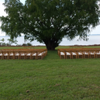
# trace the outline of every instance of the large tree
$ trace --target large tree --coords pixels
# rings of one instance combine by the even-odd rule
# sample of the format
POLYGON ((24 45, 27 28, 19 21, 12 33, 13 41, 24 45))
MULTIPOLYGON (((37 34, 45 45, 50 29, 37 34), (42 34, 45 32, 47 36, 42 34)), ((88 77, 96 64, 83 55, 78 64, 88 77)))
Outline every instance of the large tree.
POLYGON ((20 0, 5 0, 4 6, 6 7, 5 10, 7 14, 7 15, 5 18, 4 16, 0 17, 0 18, 2 22, 1 29, 8 35, 13 39, 19 36, 23 33, 25 37, 25 39, 30 39, 28 40, 32 41, 35 39, 42 43, 46 43, 45 44, 48 50, 54 50, 59 44, 62 40, 62 39, 65 35, 68 39, 72 39, 77 36, 78 36, 83 39, 86 39, 87 35, 87 33, 90 29, 90 27, 95 27, 99 22, 99 0, 26 0, 25 4, 21 3, 20 0))

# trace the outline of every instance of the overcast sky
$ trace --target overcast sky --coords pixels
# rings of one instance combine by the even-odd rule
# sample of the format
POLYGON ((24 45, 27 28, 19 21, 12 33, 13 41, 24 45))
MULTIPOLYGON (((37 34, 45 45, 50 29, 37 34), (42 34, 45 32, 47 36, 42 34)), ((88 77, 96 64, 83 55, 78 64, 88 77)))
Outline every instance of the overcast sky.
MULTIPOLYGON (((0 16, 6 16, 6 13, 4 11, 4 6, 1 4, 4 3, 5 0, 0 0, 0 16)), ((92 30, 90 33, 91 34, 100 34, 100 25, 99 25, 93 29, 92 30)), ((3 32, 2 31, 0 28, 0 36, 4 36, 7 35, 3 32)), ((25 0, 19 0, 23 3, 25 3, 25 0)), ((1 26, 1 21, 0 24, 1 26)))

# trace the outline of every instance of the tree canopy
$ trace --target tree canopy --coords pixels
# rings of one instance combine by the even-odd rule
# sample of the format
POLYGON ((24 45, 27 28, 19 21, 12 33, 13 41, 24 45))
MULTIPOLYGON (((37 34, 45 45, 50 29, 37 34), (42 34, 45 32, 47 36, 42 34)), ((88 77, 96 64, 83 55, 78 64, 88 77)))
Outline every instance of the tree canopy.
POLYGON ((30 39, 28 40, 32 41, 35 39, 39 41, 40 42, 45 44, 48 50, 54 50, 55 46, 56 48, 62 40, 62 39, 65 35, 68 39, 72 39, 77 36, 78 36, 83 39, 86 39, 88 33, 87 33, 90 29, 90 27, 94 27, 99 24, 99 17, 100 13, 99 4, 99 0, 26 0, 25 4, 21 3, 20 0, 5 0, 4 6, 6 7, 5 10, 8 15, 5 18, 4 16, 0 17, 0 18, 2 22, 1 29, 8 35, 13 39, 19 36, 23 33, 25 37, 25 39, 30 39))

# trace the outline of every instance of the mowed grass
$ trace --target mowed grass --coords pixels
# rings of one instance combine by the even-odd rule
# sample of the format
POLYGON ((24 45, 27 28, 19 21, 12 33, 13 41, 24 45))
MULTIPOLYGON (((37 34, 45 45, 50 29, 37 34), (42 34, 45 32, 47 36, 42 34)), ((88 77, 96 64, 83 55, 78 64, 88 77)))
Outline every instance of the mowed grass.
POLYGON ((100 59, 60 59, 58 55, 57 56, 57 51, 48 51, 48 53, 46 57, 42 60, 0 60, 0 100, 100 100, 100 59))

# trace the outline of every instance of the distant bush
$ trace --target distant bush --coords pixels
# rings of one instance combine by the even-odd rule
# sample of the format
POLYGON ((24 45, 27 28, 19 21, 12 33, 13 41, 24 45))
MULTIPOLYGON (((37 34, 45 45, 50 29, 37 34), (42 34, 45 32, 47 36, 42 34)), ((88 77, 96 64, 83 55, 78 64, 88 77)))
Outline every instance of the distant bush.
POLYGON ((6 46, 6 43, 2 43, 2 46, 6 46))
POLYGON ((30 43, 26 43, 28 44, 23 43, 22 46, 32 46, 32 44, 30 43))
POLYGON ((31 43, 27 43, 27 46, 32 46, 32 44, 31 43))
POLYGON ((11 44, 7 43, 0 43, 0 46, 11 46, 11 44))
POLYGON ((27 46, 27 44, 23 43, 22 46, 27 46))
POLYGON ((19 44, 18 44, 15 46, 23 46, 19 44))
POLYGON ((11 44, 7 43, 6 46, 11 46, 11 44))

